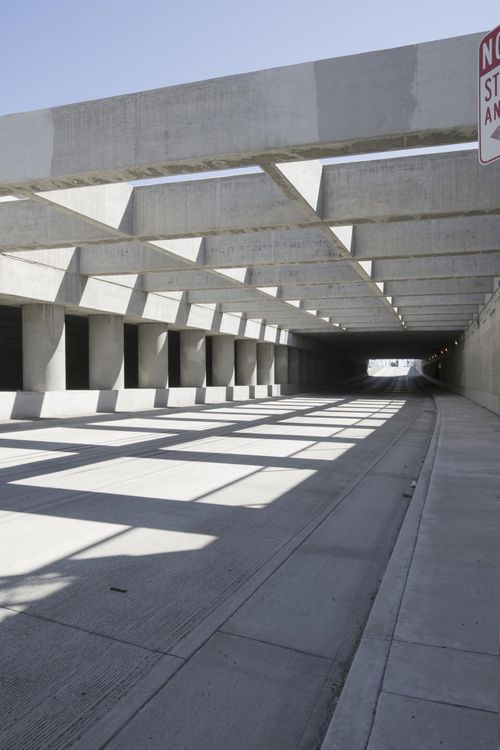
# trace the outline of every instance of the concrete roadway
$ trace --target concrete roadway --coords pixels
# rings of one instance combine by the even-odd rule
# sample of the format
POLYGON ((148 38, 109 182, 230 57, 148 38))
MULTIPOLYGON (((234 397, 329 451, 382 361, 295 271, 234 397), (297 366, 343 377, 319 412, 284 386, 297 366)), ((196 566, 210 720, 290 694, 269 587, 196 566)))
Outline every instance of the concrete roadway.
POLYGON ((121 415, 3 425, 0 432, 0 519, 1 581, 0 598, 1 748, 7 750, 146 748, 180 750, 299 750, 319 747, 396 538, 427 449, 435 418, 434 403, 407 378, 385 377, 330 394, 309 394, 288 398, 121 415))

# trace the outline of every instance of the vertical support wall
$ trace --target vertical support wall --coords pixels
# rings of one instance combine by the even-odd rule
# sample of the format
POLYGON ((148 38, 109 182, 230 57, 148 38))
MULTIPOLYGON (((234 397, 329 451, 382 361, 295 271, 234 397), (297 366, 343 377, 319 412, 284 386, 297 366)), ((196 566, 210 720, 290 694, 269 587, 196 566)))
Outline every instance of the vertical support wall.
POLYGON ((275 383, 282 385, 288 384, 289 380, 288 368, 289 366, 289 348, 284 345, 275 345, 275 383))
POLYGON ((168 384, 169 365, 168 360, 168 328, 166 324, 158 323, 145 323, 138 326, 138 356, 139 362, 138 366, 139 388, 166 388, 168 384))
POLYGON ((124 388, 124 322, 122 316, 110 315, 91 315, 89 321, 89 381, 91 389, 115 390, 124 388))
POLYGON ((255 340, 244 340, 236 340, 236 385, 257 385, 257 345, 255 340))
POLYGON ((205 332, 197 330, 193 331, 182 331, 180 334, 180 370, 181 386, 186 387, 204 387, 206 383, 205 337, 205 332))
POLYGON ((262 385, 273 385, 275 381, 275 365, 274 344, 270 343, 257 343, 257 384, 262 385))
POLYGON ((23 341, 23 389, 29 391, 52 391, 65 390, 66 384, 65 339, 65 315, 63 306, 49 304, 29 304, 22 307, 23 341))
POLYGON ((212 386, 234 386, 235 382, 235 341, 233 336, 225 335, 212 336, 212 386))

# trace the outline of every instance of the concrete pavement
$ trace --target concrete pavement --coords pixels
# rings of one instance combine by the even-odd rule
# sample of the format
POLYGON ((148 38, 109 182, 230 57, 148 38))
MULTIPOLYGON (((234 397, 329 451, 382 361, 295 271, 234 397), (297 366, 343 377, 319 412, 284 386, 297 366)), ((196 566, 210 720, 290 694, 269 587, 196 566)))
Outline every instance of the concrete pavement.
POLYGON ((219 748, 313 748, 319 744, 406 510, 411 484, 418 475, 434 419, 427 400, 403 379, 369 380, 369 389, 238 404, 3 426, 0 436, 2 568, 2 671, 8 686, 2 697, 2 748, 219 748))
POLYGON ((499 438, 500 420, 496 415, 452 393, 434 392, 441 422, 408 513, 378 594, 322 750, 419 750, 423 748, 449 750, 487 750, 497 747, 498 727, 498 641, 500 617, 500 590, 498 585, 500 565, 499 526, 500 498, 499 438))

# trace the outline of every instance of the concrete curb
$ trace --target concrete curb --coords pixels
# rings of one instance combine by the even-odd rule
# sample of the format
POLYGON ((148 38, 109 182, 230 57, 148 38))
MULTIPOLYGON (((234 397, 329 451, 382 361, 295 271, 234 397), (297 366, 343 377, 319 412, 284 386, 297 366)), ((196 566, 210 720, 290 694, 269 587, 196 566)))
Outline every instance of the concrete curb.
POLYGON ((365 750, 370 737, 379 695, 410 567, 415 549, 428 489, 432 475, 438 447, 441 421, 439 411, 435 400, 437 415, 434 430, 409 508, 404 520, 395 546, 374 602, 364 631, 330 724, 320 750, 365 750))

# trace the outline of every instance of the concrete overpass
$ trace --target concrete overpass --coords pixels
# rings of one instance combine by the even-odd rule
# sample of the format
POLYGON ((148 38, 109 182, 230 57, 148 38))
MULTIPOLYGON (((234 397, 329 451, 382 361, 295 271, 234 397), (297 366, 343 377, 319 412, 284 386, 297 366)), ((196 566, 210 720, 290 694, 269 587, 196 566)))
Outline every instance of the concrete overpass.
MULTIPOLYGON (((419 399, 413 381, 364 381, 369 357, 413 358, 429 379, 500 415, 499 285, 500 275, 500 163, 480 167, 473 145, 477 139, 476 56, 479 34, 0 117, 0 416, 4 419, 86 417, 83 421, 5 426, 0 445, 5 454, 5 512, 49 515, 75 491, 86 495, 73 521, 83 530, 89 521, 173 533, 173 549, 152 533, 109 555, 144 557, 147 582, 131 572, 138 594, 135 606, 146 608, 134 625, 133 607, 123 615, 105 599, 68 625, 145 651, 134 663, 138 678, 111 665, 135 689, 104 699, 109 684, 101 681, 95 727, 86 709, 60 708, 61 747, 139 747, 164 708, 145 722, 140 711, 215 632, 221 644, 237 636, 310 653, 309 641, 257 628, 259 604, 243 623, 236 614, 247 577, 256 583, 248 596, 281 567, 280 550, 308 526, 291 488, 304 481, 303 494, 320 514, 327 485, 339 502, 357 487, 358 455, 367 482, 344 521, 350 529, 358 512, 374 521, 370 569, 354 572, 343 602, 347 613, 358 586, 364 603, 354 620, 362 630, 370 609, 371 583, 383 575, 403 517, 399 499, 413 492, 432 431, 435 404, 428 395, 419 399), (201 461, 214 491, 240 480, 258 455, 268 471, 282 471, 272 492, 259 476, 240 489, 247 502, 218 498, 216 504, 244 505, 235 513, 176 515, 175 500, 204 498, 204 478, 190 485, 201 461), (144 593, 162 571, 166 552, 175 556, 170 602, 184 585, 191 591, 176 613, 159 603, 166 594, 153 586, 156 605, 144 593), (369 502, 379 460, 393 476, 380 529, 369 502), (239 455, 240 429, 254 407, 260 441, 236 469, 230 455, 239 455), (238 537, 239 522, 254 524, 252 496, 267 495, 255 508, 286 498, 267 514, 268 528, 238 537), (155 518, 150 499, 166 499, 149 477, 150 459, 172 492, 164 519, 155 518), (221 541, 224 527, 234 529, 242 550, 258 548, 260 557, 237 558, 221 541), (39 461, 44 450, 63 468, 56 481, 46 463, 40 477, 18 462, 39 461), (107 507, 109 494, 141 499, 141 511, 107 507), (225 563, 242 572, 226 581, 233 611, 224 610, 225 563), (166 449, 182 480, 159 469, 166 449), (295 442, 298 454, 273 441, 272 433, 295 442), (366 436, 367 442, 336 465, 335 460, 366 436), (184 555, 191 573, 183 579, 176 555, 184 555), (284 534, 279 506, 291 514, 284 534), (352 399, 340 388, 359 381, 352 399), (326 442, 297 444, 312 433, 326 442), (108 510, 87 507, 98 495, 108 510), (213 594, 213 613, 198 580, 213 594), (211 419, 207 445, 198 436, 211 419), (28 452, 13 460, 20 439, 28 452), (333 433, 346 428, 341 447, 333 433), (82 484, 73 476, 90 469, 82 484), (227 401, 245 404, 207 408, 227 401), (274 538, 268 548, 259 533, 274 538), (108 474, 96 465, 109 460, 108 474), (212 451, 229 455, 214 461, 212 451)), ((303 713, 319 716, 315 729, 303 717, 289 736, 266 728, 287 720, 278 704, 263 723, 263 739, 225 734, 219 723, 209 747, 304 748, 324 737, 333 706, 330 699, 314 703, 323 682, 344 680, 339 654, 350 665, 356 644, 347 622, 334 647, 317 646, 314 664, 295 664, 297 697, 309 668, 314 673, 303 713)), ((84 550, 56 565, 43 547, 35 553, 42 589, 49 580, 112 577, 109 566, 77 565, 84 550)), ((8 748, 56 746, 45 708, 9 728, 8 748), (46 745, 32 738, 47 731, 46 745)), ((183 733, 164 726, 150 737, 152 747, 199 747, 205 731, 183 733)), ((349 717, 355 702, 358 666, 338 716, 349 717)), ((195 676, 219 668, 217 646, 195 676)), ((63 560, 64 531, 46 531, 63 560)), ((328 733, 324 742, 336 743, 352 716, 328 733)), ((351 736, 342 744, 325 744, 325 749, 366 747, 351 736)), ((32 604, 33 617, 50 620, 53 612, 32 604)), ((115 581, 108 589, 121 594, 129 589, 115 581)), ((99 547, 101 536, 91 533, 87 544, 99 547)), ((280 661, 278 683, 290 674, 280 661)), ((54 606, 68 607, 55 589, 54 606)), ((466 412, 476 433, 481 420, 466 412)), ((297 598, 286 584, 282 600, 297 598)), ((90 594, 78 589, 78 608, 90 594)), ((474 662, 474 643, 462 647, 474 662)), ((382 707, 376 731, 384 735, 382 707)), ((232 705, 226 682, 220 694, 232 705)), ((78 679, 70 688, 87 695, 78 679)), ((190 714, 181 699, 175 712, 190 714)), ((319 562, 312 580, 323 579, 319 562)), ((448 424, 447 446, 456 438, 448 424)), ((240 668, 252 663, 251 648, 240 668)), ((376 710, 368 700, 364 716, 376 710)))

